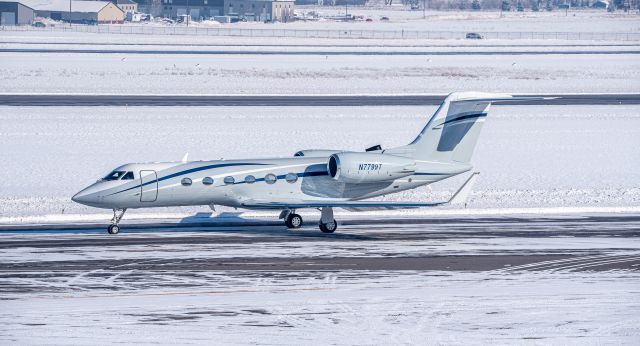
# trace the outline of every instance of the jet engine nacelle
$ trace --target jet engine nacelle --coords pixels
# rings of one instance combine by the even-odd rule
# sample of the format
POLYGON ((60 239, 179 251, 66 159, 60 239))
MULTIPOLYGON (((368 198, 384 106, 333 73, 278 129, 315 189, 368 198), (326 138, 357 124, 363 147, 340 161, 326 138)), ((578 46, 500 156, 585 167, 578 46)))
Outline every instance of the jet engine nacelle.
POLYGON ((398 156, 375 153, 366 153, 344 152, 334 154, 330 156, 327 166, 329 176, 336 180, 349 183, 374 182, 389 181, 405 177, 415 173, 415 160, 398 156))

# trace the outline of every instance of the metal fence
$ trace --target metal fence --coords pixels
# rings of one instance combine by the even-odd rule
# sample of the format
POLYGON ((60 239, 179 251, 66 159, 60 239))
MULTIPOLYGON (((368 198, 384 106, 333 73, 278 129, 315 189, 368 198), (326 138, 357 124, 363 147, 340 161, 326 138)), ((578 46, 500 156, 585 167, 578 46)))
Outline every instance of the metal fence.
MULTIPOLYGON (((209 36, 274 37, 315 38, 378 39, 464 39, 467 32, 445 31, 379 30, 316 30, 294 29, 254 29, 217 27, 209 28, 193 26, 189 27, 183 26, 114 25, 71 25, 50 26, 43 28, 38 28, 30 26, 0 26, 0 31, 43 31, 127 34, 154 35, 186 35, 209 36)), ((550 40, 582 40, 605 41, 640 41, 640 33, 629 33, 575 32, 478 32, 488 39, 507 39, 511 40, 522 39, 550 40)))

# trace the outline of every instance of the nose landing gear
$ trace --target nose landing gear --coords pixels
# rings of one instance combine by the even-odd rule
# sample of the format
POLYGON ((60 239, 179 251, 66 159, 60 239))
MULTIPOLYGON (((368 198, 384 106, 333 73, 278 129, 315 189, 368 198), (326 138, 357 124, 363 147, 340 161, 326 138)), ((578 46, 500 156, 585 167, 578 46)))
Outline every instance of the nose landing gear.
POLYGON ((111 220, 111 224, 112 225, 108 226, 107 230, 109 234, 118 234, 120 230, 120 228, 118 224, 124 215, 127 209, 123 208, 124 209, 113 209, 113 217, 111 220))

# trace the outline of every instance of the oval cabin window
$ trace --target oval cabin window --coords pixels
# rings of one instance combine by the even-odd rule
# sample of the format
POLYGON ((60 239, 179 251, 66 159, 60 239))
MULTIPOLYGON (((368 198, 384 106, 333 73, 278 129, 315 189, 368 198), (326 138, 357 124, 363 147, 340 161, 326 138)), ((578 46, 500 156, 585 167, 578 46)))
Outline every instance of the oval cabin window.
POLYGON ((268 184, 273 184, 277 181, 277 177, 273 174, 270 173, 265 176, 265 182, 268 184))

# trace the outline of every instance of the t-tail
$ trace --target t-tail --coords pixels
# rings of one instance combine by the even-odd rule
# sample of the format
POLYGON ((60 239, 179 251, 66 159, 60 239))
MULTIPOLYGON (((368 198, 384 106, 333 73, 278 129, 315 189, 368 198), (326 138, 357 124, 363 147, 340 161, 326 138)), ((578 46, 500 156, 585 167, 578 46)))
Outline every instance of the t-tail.
POLYGON ((409 156, 417 160, 444 163, 465 164, 469 163, 479 138, 482 127, 487 116, 492 102, 503 101, 529 100, 533 98, 514 97, 508 94, 503 94, 472 92, 454 92, 447 96, 422 130, 410 144, 399 148, 389 149, 386 153, 409 156))

